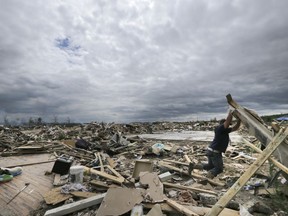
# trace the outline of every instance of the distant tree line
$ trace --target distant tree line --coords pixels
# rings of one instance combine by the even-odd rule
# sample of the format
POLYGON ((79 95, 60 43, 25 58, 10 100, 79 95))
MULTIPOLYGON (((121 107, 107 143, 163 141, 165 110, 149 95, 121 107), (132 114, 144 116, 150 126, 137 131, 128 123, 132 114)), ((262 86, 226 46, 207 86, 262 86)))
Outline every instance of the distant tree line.
POLYGON ((70 117, 68 117, 64 120, 60 121, 58 121, 58 118, 55 114, 51 122, 45 122, 42 117, 29 117, 29 119, 28 120, 24 118, 17 118, 13 120, 8 117, 8 115, 5 115, 3 119, 3 125, 6 126, 19 126, 32 127, 44 125, 64 125, 69 127, 70 126, 79 125, 79 123, 72 123, 70 117))
MULTIPOLYGON (((33 127, 43 125, 58 125, 73 126, 81 124, 82 123, 73 123, 70 118, 71 117, 67 117, 65 120, 59 121, 59 119, 57 115, 53 115, 52 121, 48 122, 45 122, 42 117, 30 117, 28 120, 24 118, 17 118, 13 120, 9 119, 7 114, 5 115, 3 119, 3 125, 6 126, 24 126, 33 127)), ((274 120, 282 116, 288 116, 288 113, 283 113, 285 114, 281 114, 265 115, 261 116, 261 117, 265 123, 270 123, 274 120)), ((197 123, 212 122, 217 122, 217 121, 216 117, 206 121, 199 121, 201 120, 194 121, 197 123)), ((156 123, 158 122, 153 122, 156 123)))
POLYGON ((283 116, 288 116, 288 113, 283 113, 285 114, 279 114, 269 115, 261 116, 261 118, 262 118, 264 122, 269 123, 271 123, 273 120, 283 116))

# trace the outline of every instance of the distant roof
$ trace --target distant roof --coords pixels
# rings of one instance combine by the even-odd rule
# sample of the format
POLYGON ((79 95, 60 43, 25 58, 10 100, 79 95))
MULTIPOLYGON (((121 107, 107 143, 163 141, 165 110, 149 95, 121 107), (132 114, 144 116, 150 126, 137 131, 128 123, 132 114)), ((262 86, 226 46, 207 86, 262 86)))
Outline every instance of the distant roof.
POLYGON ((282 121, 288 121, 288 116, 283 116, 278 118, 275 120, 282 121))

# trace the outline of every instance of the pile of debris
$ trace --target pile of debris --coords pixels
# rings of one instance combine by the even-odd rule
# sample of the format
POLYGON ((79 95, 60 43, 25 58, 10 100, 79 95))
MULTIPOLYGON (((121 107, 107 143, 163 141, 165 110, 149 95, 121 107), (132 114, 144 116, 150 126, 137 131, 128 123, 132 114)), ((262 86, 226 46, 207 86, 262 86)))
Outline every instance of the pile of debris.
POLYGON ((206 162, 206 150, 208 141, 196 141, 188 139, 180 140, 169 140, 148 138, 150 134, 178 133, 182 131, 212 131, 218 123, 214 121, 206 122, 186 122, 182 123, 158 122, 153 123, 109 124, 93 122, 89 124, 71 127, 57 126, 31 128, 33 129, 0 127, 0 147, 2 157, 15 155, 48 153, 54 156, 54 166, 47 174, 54 177, 53 189, 44 195, 44 200, 40 208, 30 214, 37 216, 72 215, 94 215, 98 216, 113 215, 147 216, 170 215, 253 215, 285 215, 285 205, 282 209, 274 203, 272 197, 286 197, 287 193, 287 178, 288 170, 283 161, 278 162, 277 158, 270 157, 274 150, 283 143, 287 143, 287 128, 278 127, 278 134, 271 140, 264 129, 260 130, 262 123, 254 121, 254 116, 240 106, 233 104, 237 111, 238 118, 244 123, 241 132, 244 139, 231 144, 224 155, 225 171, 214 179, 205 177, 206 171, 200 170, 189 170, 190 164, 206 162), (262 143, 265 134, 267 143, 262 143), (270 163, 264 163, 269 158, 270 163), (146 134, 145 138, 140 134, 146 134))

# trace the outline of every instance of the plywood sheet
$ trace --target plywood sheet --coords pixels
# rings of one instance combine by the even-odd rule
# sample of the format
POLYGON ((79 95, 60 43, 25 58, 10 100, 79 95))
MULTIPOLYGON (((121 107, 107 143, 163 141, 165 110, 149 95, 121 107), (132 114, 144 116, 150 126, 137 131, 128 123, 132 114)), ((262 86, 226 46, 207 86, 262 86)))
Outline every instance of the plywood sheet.
MULTIPOLYGON (((53 184, 54 175, 45 175, 45 171, 51 171, 53 163, 43 163, 29 166, 23 166, 23 173, 20 175, 13 178, 10 182, 2 183, 0 186, 0 207, 1 213, 5 212, 5 214, 10 216, 19 215, 23 216, 30 215, 30 211, 36 210, 40 206, 40 202, 44 200, 43 197, 45 193, 49 191, 53 187, 52 182, 53 184), (30 183, 30 185, 16 197, 7 205, 7 202, 24 187, 25 183, 30 183)), ((10 157, 0 158, 0 166, 5 167, 22 164, 27 164, 40 162, 47 161, 50 159, 51 154, 44 154, 38 155, 33 154, 33 155, 12 156, 10 157)))

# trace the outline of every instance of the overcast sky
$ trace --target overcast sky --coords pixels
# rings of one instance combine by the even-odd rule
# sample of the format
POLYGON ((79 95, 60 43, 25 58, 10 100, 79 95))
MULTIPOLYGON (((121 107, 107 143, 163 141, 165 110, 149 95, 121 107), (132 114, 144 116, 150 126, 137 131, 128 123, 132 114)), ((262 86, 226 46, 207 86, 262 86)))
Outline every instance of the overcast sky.
POLYGON ((153 121, 188 121, 200 119, 222 118, 227 112, 226 94, 230 93, 235 100, 242 105, 254 110, 259 114, 275 114, 288 112, 288 1, 284 0, 150 0, 80 0, 61 1, 52 0, 46 1, 0 0, 0 118, 6 117, 20 121, 26 118, 39 116, 48 122, 56 116, 59 120, 68 118, 74 122, 89 122, 93 121, 116 122, 153 121))

